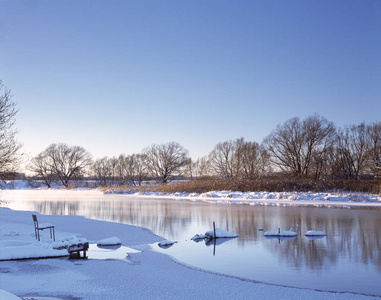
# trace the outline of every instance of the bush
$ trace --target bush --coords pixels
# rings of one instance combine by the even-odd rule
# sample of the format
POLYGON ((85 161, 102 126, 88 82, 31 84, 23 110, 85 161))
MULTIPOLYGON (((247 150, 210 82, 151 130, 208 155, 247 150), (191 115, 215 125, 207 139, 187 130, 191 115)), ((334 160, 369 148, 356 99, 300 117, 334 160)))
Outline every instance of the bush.
POLYGON ((266 191, 271 192, 306 192, 310 191, 315 192, 340 191, 375 193, 381 193, 381 180, 321 180, 303 179, 297 178, 293 179, 277 178, 262 178, 264 179, 252 180, 211 180, 213 179, 201 180, 197 179, 153 187, 152 190, 160 192, 173 193, 177 192, 198 193, 202 193, 219 190, 226 190, 246 192, 266 191))

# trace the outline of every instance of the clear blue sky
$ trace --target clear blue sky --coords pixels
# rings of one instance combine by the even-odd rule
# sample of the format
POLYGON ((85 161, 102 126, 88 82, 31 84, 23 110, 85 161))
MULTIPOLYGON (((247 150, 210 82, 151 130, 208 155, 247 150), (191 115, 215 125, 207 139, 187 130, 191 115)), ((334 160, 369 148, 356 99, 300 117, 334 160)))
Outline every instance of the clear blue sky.
POLYGON ((296 116, 303 118, 316 112, 340 126, 381 120, 381 0, 307 1, 248 1, 198 0, 192 1, 64 0, 26 1, 0 0, 0 79, 11 90, 20 110, 17 116, 18 139, 24 144, 24 152, 36 155, 52 143, 62 142, 83 147, 96 157, 137 153, 150 144, 176 141, 188 149, 192 157, 197 158, 207 154, 218 142, 243 137, 247 140, 261 142, 278 124, 296 116))

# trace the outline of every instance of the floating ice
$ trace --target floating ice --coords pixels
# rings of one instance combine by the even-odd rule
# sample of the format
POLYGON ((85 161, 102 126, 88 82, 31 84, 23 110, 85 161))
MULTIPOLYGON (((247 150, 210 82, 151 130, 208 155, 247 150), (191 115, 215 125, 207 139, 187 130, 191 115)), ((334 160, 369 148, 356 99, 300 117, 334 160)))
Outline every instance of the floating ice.
POLYGON ((203 234, 197 234, 190 239, 196 241, 198 240, 207 238, 207 236, 203 234))
POLYGON ((321 231, 316 231, 310 230, 304 235, 309 236, 326 236, 327 234, 321 231))
POLYGON ((97 244, 99 246, 112 246, 121 245, 122 243, 120 239, 116 237, 111 237, 98 241, 97 244))
POLYGON ((239 235, 226 231, 223 230, 219 228, 216 228, 214 233, 214 230, 207 231, 205 234, 206 237, 209 238, 232 238, 239 237, 239 235))
POLYGON ((285 231, 281 230, 277 232, 266 232, 265 231, 264 236, 283 237, 292 237, 297 236, 297 233, 293 231, 285 231))
POLYGON ((171 246, 176 243, 178 242, 176 241, 172 241, 164 240, 166 241, 162 241, 157 244, 161 247, 166 247, 171 246))

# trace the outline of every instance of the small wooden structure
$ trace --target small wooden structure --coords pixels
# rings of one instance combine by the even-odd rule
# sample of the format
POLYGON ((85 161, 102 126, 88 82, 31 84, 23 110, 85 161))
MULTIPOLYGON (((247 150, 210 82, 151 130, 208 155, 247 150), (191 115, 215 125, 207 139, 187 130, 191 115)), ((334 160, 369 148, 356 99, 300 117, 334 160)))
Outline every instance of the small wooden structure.
POLYGON ((34 214, 32 214, 33 222, 34 222, 35 234, 37 240, 40 241, 40 236, 39 232, 40 230, 49 229, 50 231, 50 238, 54 237, 53 238, 54 242, 55 240, 55 233, 54 228, 55 226, 49 223, 45 223, 39 224, 37 218, 38 217, 34 214))
POLYGON ((89 247, 89 243, 88 242, 82 243, 81 243, 69 245, 67 249, 70 255, 70 258, 87 258, 86 253, 89 247), (83 253, 83 257, 81 257, 81 253, 80 255, 81 250, 83 253))

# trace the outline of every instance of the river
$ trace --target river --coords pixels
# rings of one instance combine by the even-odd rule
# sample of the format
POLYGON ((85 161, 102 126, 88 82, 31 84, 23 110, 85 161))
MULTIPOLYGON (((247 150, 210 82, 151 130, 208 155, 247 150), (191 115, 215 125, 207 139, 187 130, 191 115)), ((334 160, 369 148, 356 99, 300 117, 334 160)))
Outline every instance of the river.
POLYGON ((179 242, 166 249, 153 245, 155 250, 168 254, 178 261, 194 267, 245 279, 281 285, 329 291, 350 292, 381 296, 381 217, 381 209, 348 209, 305 207, 282 207, 220 204, 175 200, 161 200, 149 198, 133 198, 120 195, 107 195, 94 191, 53 191, 18 190, 2 192, 1 197, 2 205, 17 210, 37 211, 43 214, 60 215, 81 215, 91 219, 103 220, 139 226, 147 228, 165 239, 179 242), (236 239, 218 239, 216 244, 189 240, 196 234, 203 233, 213 228, 213 222, 220 228, 238 234, 236 239), (293 226, 299 237, 293 239, 268 239, 262 235, 266 231, 288 230, 293 226), (309 229, 327 232, 327 237, 312 239, 303 236, 309 229))

